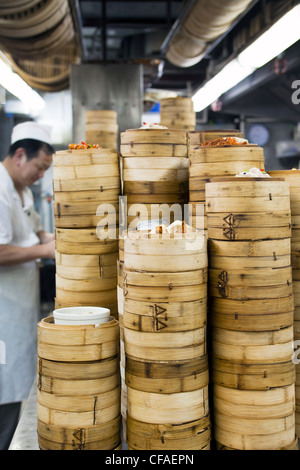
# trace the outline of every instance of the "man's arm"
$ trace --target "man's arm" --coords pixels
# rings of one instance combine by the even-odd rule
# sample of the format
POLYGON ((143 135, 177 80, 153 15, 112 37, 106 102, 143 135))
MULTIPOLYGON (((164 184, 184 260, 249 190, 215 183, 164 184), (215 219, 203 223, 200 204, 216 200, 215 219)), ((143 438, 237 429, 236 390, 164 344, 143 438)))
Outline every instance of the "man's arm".
POLYGON ((30 247, 19 247, 11 245, 0 245, 0 266, 10 266, 20 264, 31 261, 41 258, 42 259, 44 258, 55 259, 55 242, 54 240, 49 243, 41 244, 30 247))
POLYGON ((50 242, 54 240, 55 238, 55 234, 42 230, 38 232, 37 235, 39 237, 40 241, 41 244, 45 244, 50 242))

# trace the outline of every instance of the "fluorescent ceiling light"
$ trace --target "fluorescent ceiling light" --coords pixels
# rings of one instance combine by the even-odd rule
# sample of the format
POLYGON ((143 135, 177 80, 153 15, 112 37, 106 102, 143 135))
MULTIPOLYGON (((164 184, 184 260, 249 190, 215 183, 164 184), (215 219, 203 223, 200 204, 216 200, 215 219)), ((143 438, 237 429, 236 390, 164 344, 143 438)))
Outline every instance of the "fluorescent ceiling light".
POLYGON ((32 112, 35 113, 40 111, 45 107, 45 102, 42 97, 27 84, 19 75, 12 71, 10 67, 0 58, 0 84, 8 91, 19 99, 25 106, 28 113, 32 112))
POLYGON ((196 112, 200 112, 214 102, 224 93, 233 87, 256 70, 264 65, 276 57, 300 39, 300 5, 298 4, 291 10, 282 17, 255 41, 251 44, 234 59, 230 62, 215 76, 194 94, 193 98, 194 108, 196 112))

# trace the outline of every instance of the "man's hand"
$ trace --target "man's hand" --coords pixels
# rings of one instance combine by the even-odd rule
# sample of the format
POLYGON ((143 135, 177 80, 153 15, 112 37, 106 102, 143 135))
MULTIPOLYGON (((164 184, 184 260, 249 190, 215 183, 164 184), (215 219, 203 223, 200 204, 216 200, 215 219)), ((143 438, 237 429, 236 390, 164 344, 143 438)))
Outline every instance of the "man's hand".
POLYGON ((55 259, 55 241, 53 238, 51 242, 45 243, 41 245, 44 249, 45 250, 44 254, 44 258, 53 259, 55 259))
POLYGON ((55 240, 55 234, 44 231, 41 231, 37 233, 37 234, 40 240, 41 244, 45 244, 51 242, 51 241, 55 240))

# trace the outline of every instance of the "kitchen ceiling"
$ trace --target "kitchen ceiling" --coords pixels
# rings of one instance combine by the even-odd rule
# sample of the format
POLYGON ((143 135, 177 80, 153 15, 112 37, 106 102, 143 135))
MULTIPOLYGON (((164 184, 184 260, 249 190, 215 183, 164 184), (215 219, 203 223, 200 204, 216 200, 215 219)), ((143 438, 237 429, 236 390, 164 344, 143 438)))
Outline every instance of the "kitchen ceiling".
MULTIPOLYGON (((21 12, 8 0, 2 0, 0 10, 0 47, 16 71, 31 86, 39 91, 54 92, 69 88, 70 65, 76 63, 122 64, 139 63, 143 65, 144 91, 148 97, 160 97, 167 93, 191 96, 203 85, 283 15, 297 4, 299 0, 101 0, 31 0, 24 4, 21 12), (4 4, 9 13, 4 15, 4 4), (44 23, 37 21, 42 15, 44 23), (46 31, 44 24, 49 26, 46 31)), ((291 80, 300 79, 300 47, 298 42, 275 60, 260 69, 221 97, 218 107, 224 113, 240 113, 247 108, 248 115, 273 115, 274 109, 279 107, 284 119, 298 120, 298 112, 291 100, 291 80)))
MULTIPOLYGON (((252 0, 226 30, 206 46, 205 53, 195 65, 182 67, 170 62, 166 56, 169 47, 197 2, 193 0, 141 0, 124 1, 120 0, 69 0, 78 40, 81 46, 81 63, 143 63, 145 91, 153 89, 158 92, 169 91, 184 95, 191 95, 211 76, 217 73, 219 69, 265 30, 277 19, 299 2, 295 0, 252 0)), ((221 108, 226 113, 235 112, 239 114, 248 101, 247 112, 251 115, 274 116, 274 109, 281 103, 281 117, 295 121, 299 120, 298 113, 290 99, 291 78, 300 77, 300 64, 298 59, 300 48, 298 43, 281 60, 286 64, 278 71, 273 63, 261 69, 265 79, 257 82, 255 87, 247 81, 235 87, 235 93, 230 92, 223 97, 221 108)))
POLYGON ((142 63, 144 68, 144 78, 145 88, 150 87, 166 90, 173 90, 179 93, 187 93, 187 89, 195 88, 205 77, 205 63, 185 70, 166 61, 165 56, 166 47, 176 31, 182 23, 194 4, 196 0, 145 0, 141 1, 133 0, 129 1, 117 0, 70 0, 69 4, 73 15, 78 40, 81 46, 81 63, 142 63))

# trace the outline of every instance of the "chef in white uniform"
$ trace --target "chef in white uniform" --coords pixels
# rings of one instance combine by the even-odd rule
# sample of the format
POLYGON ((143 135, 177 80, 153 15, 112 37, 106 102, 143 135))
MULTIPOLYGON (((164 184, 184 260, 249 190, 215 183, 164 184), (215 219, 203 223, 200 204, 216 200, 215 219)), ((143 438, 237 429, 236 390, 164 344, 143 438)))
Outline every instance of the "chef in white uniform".
POLYGON ((55 258, 55 247, 54 234, 46 233, 43 229, 40 217, 35 210, 33 196, 29 186, 42 177, 51 164, 54 151, 50 143, 50 129, 33 122, 26 122, 16 126, 13 130, 8 156, 0 164, 0 346, 0 450, 7 450, 18 421, 21 404, 28 396, 36 374, 36 354, 37 348, 36 339, 37 323, 39 319, 39 270, 37 260, 55 258))

